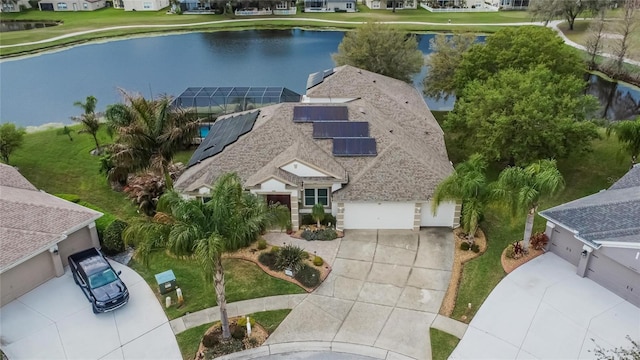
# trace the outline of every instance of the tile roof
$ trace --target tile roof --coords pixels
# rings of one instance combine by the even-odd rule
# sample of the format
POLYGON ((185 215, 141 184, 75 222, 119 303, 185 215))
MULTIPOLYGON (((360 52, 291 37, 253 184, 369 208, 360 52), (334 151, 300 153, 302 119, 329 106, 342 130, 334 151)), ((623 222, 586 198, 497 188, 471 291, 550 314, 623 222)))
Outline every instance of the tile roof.
POLYGON ((640 243, 640 167, 636 166, 607 190, 545 210, 539 213, 544 217, 578 232, 579 237, 597 246, 605 242, 640 243))
POLYGON ((64 200, 38 190, 13 168, 6 166, 0 166, 0 220, 0 273, 16 265, 60 241, 70 231, 75 231, 78 227, 87 225, 102 215, 98 212, 64 200))
MULTIPOLYGON (((318 98, 353 98, 357 99, 339 105, 348 107, 350 121, 369 121, 370 136, 376 139, 378 155, 374 157, 333 157, 331 139, 316 140, 312 138, 312 123, 293 123, 293 108, 302 104, 286 103, 262 108, 252 131, 244 135, 221 153, 189 168, 176 182, 175 188, 182 191, 194 191, 201 186, 212 184, 220 173, 231 171, 236 171, 248 186, 254 185, 277 168, 293 160, 300 160, 313 165, 333 175, 341 181, 348 179, 348 183, 332 195, 335 201, 414 201, 430 199, 437 184, 454 170, 445 149, 443 132, 426 105, 421 95, 410 84, 349 66, 341 66, 319 84, 308 90, 307 96, 318 98)), ((337 104, 324 104, 331 107, 337 104)))

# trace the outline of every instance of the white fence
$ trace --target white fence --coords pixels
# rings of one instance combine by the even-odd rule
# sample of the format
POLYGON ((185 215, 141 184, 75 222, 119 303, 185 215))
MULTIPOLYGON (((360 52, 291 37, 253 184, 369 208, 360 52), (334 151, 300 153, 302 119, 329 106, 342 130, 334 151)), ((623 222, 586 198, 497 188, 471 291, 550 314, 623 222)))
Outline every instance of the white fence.
POLYGON ((463 13, 464 12, 495 12, 500 11, 498 7, 486 4, 481 5, 474 8, 469 7, 467 8, 433 8, 424 3, 421 3, 420 6, 425 9, 431 12, 463 13))
POLYGON ((236 16, 255 16, 268 15, 272 15, 273 12, 270 10, 260 10, 255 9, 251 10, 237 10, 234 12, 236 16))
POLYGON ((273 10, 273 15, 296 15, 297 11, 297 8, 293 8, 291 9, 279 9, 273 10))

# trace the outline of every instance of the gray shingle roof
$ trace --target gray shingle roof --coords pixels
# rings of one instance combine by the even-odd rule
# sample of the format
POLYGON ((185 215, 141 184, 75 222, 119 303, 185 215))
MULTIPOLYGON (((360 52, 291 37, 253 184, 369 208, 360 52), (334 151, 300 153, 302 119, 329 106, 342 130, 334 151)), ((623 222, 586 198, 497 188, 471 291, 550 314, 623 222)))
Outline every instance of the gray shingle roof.
POLYGON ((249 187, 271 174, 276 168, 296 159, 314 165, 342 181, 348 179, 348 183, 333 195, 335 201, 409 201, 428 200, 439 182, 451 173, 453 169, 447 155, 442 131, 420 95, 410 84, 349 66, 335 68, 335 73, 308 91, 307 96, 318 98, 354 98, 357 99, 340 105, 347 106, 350 121, 368 121, 370 126, 370 136, 376 139, 378 155, 374 157, 333 157, 332 152, 332 139, 314 140, 312 136, 312 123, 293 124, 293 107, 300 104, 285 103, 262 108, 252 131, 244 135, 221 153, 189 168, 175 183, 176 189, 187 192, 212 183, 219 174, 229 171, 236 171, 249 187))
POLYGON ((0 166, 0 220, 0 273, 14 266, 60 241, 67 232, 75 229, 79 226, 90 223, 102 215, 98 212, 64 200, 38 190, 32 185, 14 168, 7 166, 0 166))
POLYGON ((596 245, 606 242, 640 243, 640 192, 639 171, 640 167, 636 166, 607 190, 567 203, 545 210, 539 213, 544 217, 578 232, 578 236, 596 245))

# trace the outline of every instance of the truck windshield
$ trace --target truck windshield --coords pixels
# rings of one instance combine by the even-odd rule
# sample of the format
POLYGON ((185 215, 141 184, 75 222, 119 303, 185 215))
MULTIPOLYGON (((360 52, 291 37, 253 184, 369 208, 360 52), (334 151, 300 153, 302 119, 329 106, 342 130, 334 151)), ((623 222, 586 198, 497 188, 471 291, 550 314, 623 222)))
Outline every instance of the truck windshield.
POLYGON ((116 274, 109 267, 97 273, 90 275, 88 279, 90 288, 94 289, 103 286, 116 280, 117 278, 116 274))

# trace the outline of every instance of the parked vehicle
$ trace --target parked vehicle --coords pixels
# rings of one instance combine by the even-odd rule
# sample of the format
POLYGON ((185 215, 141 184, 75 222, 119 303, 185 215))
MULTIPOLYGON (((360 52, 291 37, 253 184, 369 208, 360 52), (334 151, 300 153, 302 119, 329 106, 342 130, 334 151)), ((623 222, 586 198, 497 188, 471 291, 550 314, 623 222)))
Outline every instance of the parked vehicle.
POLYGON ((119 277, 122 271, 115 272, 112 267, 100 251, 94 248, 91 248, 86 250, 73 254, 68 257, 70 267, 75 283, 78 284, 87 298, 92 303, 93 313, 100 313, 112 311, 125 305, 129 299, 129 293, 126 286, 119 277))

